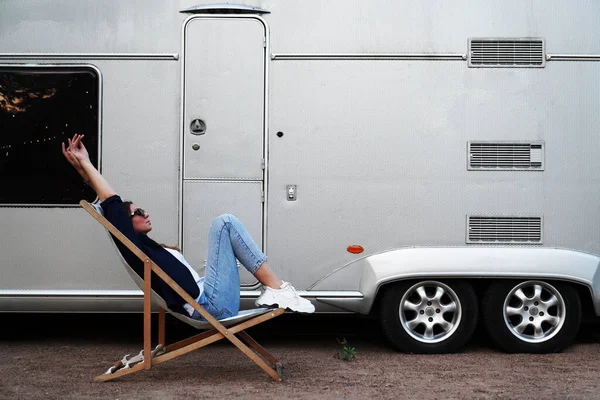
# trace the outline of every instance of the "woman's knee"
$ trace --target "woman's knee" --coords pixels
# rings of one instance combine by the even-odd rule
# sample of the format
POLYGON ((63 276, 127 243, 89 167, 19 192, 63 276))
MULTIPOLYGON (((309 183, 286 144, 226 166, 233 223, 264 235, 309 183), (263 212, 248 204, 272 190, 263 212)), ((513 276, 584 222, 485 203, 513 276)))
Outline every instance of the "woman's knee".
POLYGON ((238 221, 236 217, 234 215, 227 213, 225 213, 215 218, 213 222, 213 227, 221 227, 226 224, 238 221))

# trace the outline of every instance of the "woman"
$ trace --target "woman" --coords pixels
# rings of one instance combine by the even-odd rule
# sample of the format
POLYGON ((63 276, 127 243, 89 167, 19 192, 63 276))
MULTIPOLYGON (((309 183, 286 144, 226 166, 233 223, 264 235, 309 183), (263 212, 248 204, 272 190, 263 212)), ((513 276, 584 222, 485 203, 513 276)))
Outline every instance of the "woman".
MULTIPOLYGON (((240 303, 239 292, 240 283, 236 259, 263 284, 262 293, 256 301, 257 306, 278 306, 299 312, 308 313, 314 312, 314 307, 311 302, 299 296, 292 285, 279 279, 265 262, 266 258, 238 219, 226 213, 215 219, 210 230, 206 269, 206 276, 201 278, 178 251, 165 248, 147 236, 152 227, 148 213, 131 202, 123 202, 106 180, 91 163, 86 149, 82 141, 84 136, 75 134, 68 142, 68 148, 62 143, 62 150, 66 159, 95 191, 100 201, 106 218, 129 239, 146 254, 192 297, 212 315, 218 320, 237 315, 240 303)), ((163 297, 170 309, 190 316, 200 320, 200 314, 190 306, 169 286, 153 274, 152 288, 163 297)), ((120 242, 116 241, 119 250, 125 259, 138 275, 143 276, 143 263, 120 242)))

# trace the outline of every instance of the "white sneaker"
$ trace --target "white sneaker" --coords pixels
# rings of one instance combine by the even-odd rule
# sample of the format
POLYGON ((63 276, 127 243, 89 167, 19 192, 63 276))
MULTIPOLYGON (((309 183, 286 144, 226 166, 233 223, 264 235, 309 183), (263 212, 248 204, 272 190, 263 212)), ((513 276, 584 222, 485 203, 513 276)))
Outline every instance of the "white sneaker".
POLYGON ((267 307, 276 305, 281 308, 285 308, 302 313, 313 313, 315 309, 314 305, 309 300, 305 299, 298 295, 294 287, 289 282, 283 282, 283 283, 280 289, 275 289, 265 286, 264 287, 264 291, 255 302, 256 305, 260 307, 267 307))

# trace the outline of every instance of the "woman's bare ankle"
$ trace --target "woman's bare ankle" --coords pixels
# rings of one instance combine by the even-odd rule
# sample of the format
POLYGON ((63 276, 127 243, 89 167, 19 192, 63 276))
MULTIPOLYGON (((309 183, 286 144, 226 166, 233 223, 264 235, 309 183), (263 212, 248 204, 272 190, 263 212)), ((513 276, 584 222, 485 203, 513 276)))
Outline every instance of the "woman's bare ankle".
POLYGON ((280 289, 283 283, 275 274, 270 268, 266 262, 258 268, 254 275, 262 284, 269 287, 273 289, 280 289))

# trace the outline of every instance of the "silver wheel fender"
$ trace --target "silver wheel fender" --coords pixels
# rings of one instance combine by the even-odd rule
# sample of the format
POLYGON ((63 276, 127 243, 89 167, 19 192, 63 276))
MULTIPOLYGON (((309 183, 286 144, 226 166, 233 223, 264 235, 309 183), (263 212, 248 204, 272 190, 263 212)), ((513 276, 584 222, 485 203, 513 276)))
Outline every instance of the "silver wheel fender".
POLYGON ((409 279, 474 278, 511 278, 540 280, 544 279, 561 280, 579 283, 589 287, 596 314, 600 317, 600 260, 598 256, 570 250, 546 248, 500 247, 458 247, 456 248, 406 248, 373 255, 357 260, 329 274, 311 286, 310 291, 335 291, 342 287, 358 291, 363 294, 363 298, 325 297, 318 297, 319 301, 352 311, 365 314, 370 312, 380 287, 391 282, 409 279))

